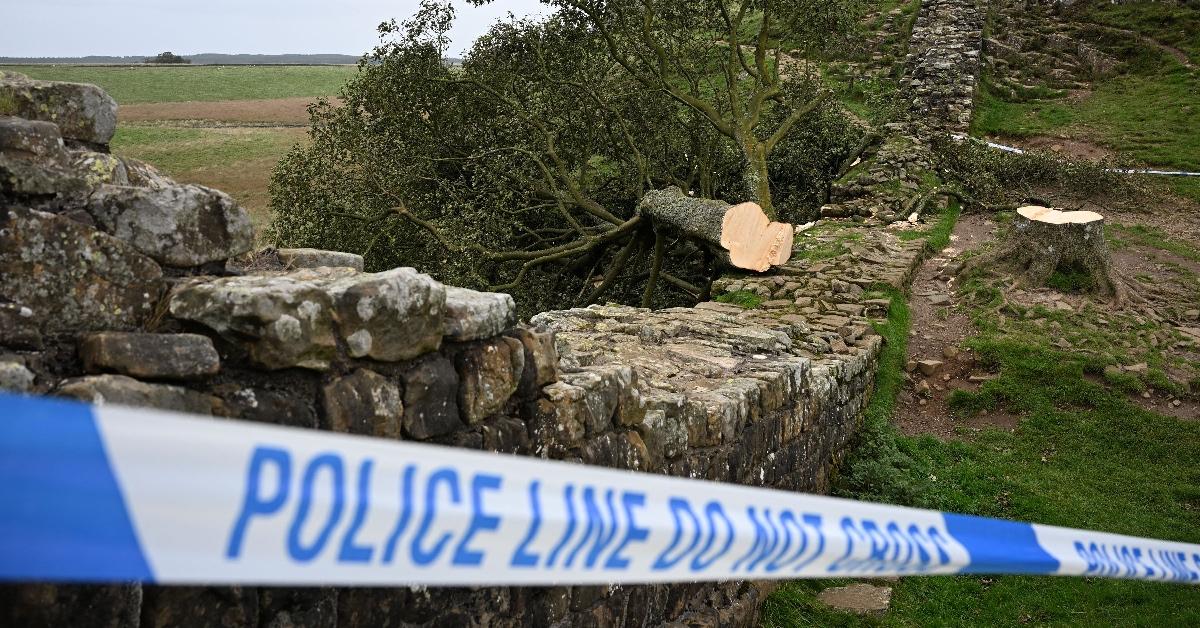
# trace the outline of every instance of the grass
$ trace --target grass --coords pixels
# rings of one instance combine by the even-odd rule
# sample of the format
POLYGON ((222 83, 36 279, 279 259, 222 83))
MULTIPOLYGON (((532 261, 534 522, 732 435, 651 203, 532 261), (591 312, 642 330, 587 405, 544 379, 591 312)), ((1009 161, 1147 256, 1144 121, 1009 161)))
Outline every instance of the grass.
MULTIPOLYGON (((237 114, 217 125, 193 121, 186 123, 152 120, 120 124, 111 146, 114 153, 148 162, 180 182, 207 185, 228 193, 248 210, 257 228, 269 222, 269 179, 276 162, 296 143, 306 141, 305 128, 264 126, 254 114, 270 107, 264 103, 263 108, 226 109, 237 114), (243 120, 241 114, 252 116, 243 120)), ((4 67, 38 79, 94 83, 107 90, 121 105, 199 101, 254 100, 335 95, 358 68, 345 66, 201 66, 167 67, 37 65, 4 67)))
POLYGON ((354 66, 204 66, 170 67, 34 65, 30 66, 7 66, 3 69, 23 73, 34 79, 94 83, 103 88, 121 104, 201 101, 273 99, 278 98, 334 96, 347 80, 358 71, 354 66))
POLYGON ((1181 50, 1195 63, 1200 63, 1200 5, 1177 3, 1142 3, 1119 4, 1108 2, 1092 2, 1085 6, 1080 15, 1081 19, 1116 28, 1131 30, 1153 39, 1162 44, 1181 50))
MULTIPOLYGON (((1050 135, 1094 141, 1136 161, 1155 166, 1200 171, 1200 70, 1189 68, 1174 55, 1182 52, 1193 64, 1200 60, 1200 7, 1169 3, 1141 3, 1121 5, 1093 1, 1077 7, 1069 15, 1078 22, 1099 24, 1136 33, 1177 50, 1166 50, 1144 40, 1090 27, 1102 47, 1124 61, 1120 74, 1095 82, 1093 91, 1078 98, 1043 90, 1007 100, 989 87, 988 77, 984 76, 972 128, 972 134, 1015 137, 1050 135)), ((1188 198, 1200 198, 1200 185, 1192 183, 1172 184, 1188 198)))
POLYGON ((231 195, 249 211, 256 227, 268 223, 269 201, 268 186, 272 170, 278 159, 297 143, 306 141, 306 130, 299 128, 250 127, 193 128, 141 125, 124 125, 119 128, 112 143, 112 150, 119 155, 136 158, 156 166, 169 176, 183 183, 196 183, 219 189, 231 195))
MULTIPOLYGON (((972 442, 949 442, 900 436, 886 420, 903 371, 893 355, 880 365, 880 390, 868 409, 863 439, 840 482, 842 495, 989 516, 1191 542, 1200 542, 1200 473, 1193 462, 1200 458, 1200 423, 1180 421, 1146 412, 1127 402, 1123 394, 1088 380, 1100 365, 1080 357, 990 337, 971 343, 983 363, 999 372, 998 378, 984 384, 978 393, 961 393, 954 398, 954 410, 966 414, 1002 409, 1024 417, 1016 433, 988 431, 972 442)), ((1200 610, 1193 587, 1084 578, 1059 578, 962 576, 906 578, 895 585, 892 610, 882 619, 862 619, 828 611, 815 601, 816 592, 845 581, 790 582, 772 596, 764 607, 764 625, 998 626, 1002 625, 1133 626, 1200 625, 1200 610)), ((884 335, 889 339, 904 338, 904 314, 889 320, 897 326, 884 335)))
POLYGON ((718 302, 736 305, 748 309, 756 309, 761 305, 764 299, 759 295, 749 291, 743 290, 727 293, 717 296, 715 300, 718 302))
POLYGON ((1200 262, 1200 249, 1193 245, 1175 240, 1160 230, 1152 227, 1141 225, 1125 226, 1117 224, 1108 224, 1107 227, 1109 238, 1116 247, 1124 246, 1128 243, 1156 248, 1173 253, 1178 256, 1195 262, 1200 262))
MULTIPOLYGON (((1169 383, 1161 371, 1152 367, 1143 379, 1109 368, 1110 357, 1063 352, 1050 345, 1045 329, 994 325, 976 313, 982 334, 969 342, 981 367, 997 376, 974 391, 953 394, 950 407, 958 416, 1005 411, 1022 417, 1015 432, 985 431, 968 441, 941 441, 928 436, 904 436, 890 423, 899 391, 906 385, 904 367, 911 317, 903 295, 892 291, 889 318, 876 328, 886 342, 876 375, 876 391, 865 411, 858 442, 835 480, 835 493, 850 498, 1196 543, 1200 536, 1200 422, 1181 421, 1142 410, 1128 401, 1127 394, 1169 383)), ((1026 625, 1084 626, 1101 625, 1142 626, 1200 625, 1200 609, 1193 586, 1095 579, 1003 576, 957 576, 953 577, 909 577, 895 583, 891 610, 881 618, 865 618, 833 611, 816 600, 821 589, 851 582, 837 579, 788 582, 769 597, 763 607, 763 626, 1003 626, 1026 625)), ((958 212, 953 205, 925 235, 933 251, 946 246, 958 212)), ((1065 312, 1039 312, 1051 324, 1067 322, 1065 312)), ((976 307, 989 306, 983 298, 976 307)))
POLYGON ((1041 100, 1029 102, 1007 102, 986 89, 982 91, 972 130, 974 134, 1016 137, 1043 135, 1063 135, 1093 140, 1137 161, 1150 165, 1200 171, 1200 78, 1178 66, 1175 71, 1155 76, 1118 76, 1098 85, 1091 95, 1078 102, 1063 100, 1041 100))

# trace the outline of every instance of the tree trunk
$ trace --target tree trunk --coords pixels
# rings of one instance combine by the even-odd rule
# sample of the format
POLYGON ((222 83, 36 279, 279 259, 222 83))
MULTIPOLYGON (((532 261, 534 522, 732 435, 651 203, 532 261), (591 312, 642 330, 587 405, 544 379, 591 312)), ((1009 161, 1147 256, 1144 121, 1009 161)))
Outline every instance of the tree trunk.
POLYGON ((761 272, 784 263, 790 258, 794 234, 791 224, 771 222, 757 203, 745 203, 734 206, 719 200, 697 198, 686 195, 678 188, 673 187, 649 192, 639 202, 638 212, 656 225, 679 233, 699 243, 715 254, 720 263, 728 266, 761 272))
POLYGON ((1104 218, 1099 213, 1084 211, 1064 212, 1037 206, 1028 206, 1019 209, 1010 230, 1001 244, 993 251, 968 260, 963 267, 964 272, 982 268, 1003 267, 1017 273, 1019 283, 1030 286, 1044 286, 1056 270, 1070 270, 1086 273, 1097 293, 1123 300, 1125 293, 1124 283, 1114 274, 1104 232, 1104 218))
POLYGON ((743 180, 747 193, 753 201, 757 202, 769 220, 774 220, 778 217, 774 208, 769 178, 769 170, 764 147, 760 142, 744 146, 743 151, 747 161, 746 167, 743 173, 743 180))

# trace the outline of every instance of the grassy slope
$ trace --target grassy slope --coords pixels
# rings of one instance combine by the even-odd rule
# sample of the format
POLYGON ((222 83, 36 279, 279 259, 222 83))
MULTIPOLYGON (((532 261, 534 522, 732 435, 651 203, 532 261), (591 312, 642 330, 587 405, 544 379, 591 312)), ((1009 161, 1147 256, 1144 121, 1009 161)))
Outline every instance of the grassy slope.
POLYGON ((121 104, 194 101, 251 100, 293 97, 333 96, 343 83, 358 70, 352 66, 221 66, 159 67, 31 66, 6 66, 5 70, 17 71, 36 79, 93 83, 102 87, 121 104))
MULTIPOLYGON (((1128 64, 1122 74, 1099 82, 1091 95, 1077 102, 1062 97, 1024 102, 1008 102, 985 90, 981 94, 973 130, 977 134, 1012 136, 1059 134, 1098 141, 1133 159, 1150 165, 1200 170, 1200 70, 1186 67, 1168 51, 1143 43, 1130 46, 1123 52, 1128 64)), ((1095 2, 1080 8, 1074 19, 1132 31, 1168 46, 1173 46, 1189 58, 1193 65, 1200 64, 1200 6, 1142 3, 1119 5, 1095 2)))
MULTIPOLYGON (((1127 534, 1200 542, 1200 423, 1180 421, 1145 412, 1130 404, 1120 392, 1093 382, 1104 364, 1015 340, 992 324, 972 343, 981 360, 1001 375, 976 393, 957 396, 954 410, 965 413, 1001 409, 1020 415, 1024 421, 1014 433, 988 431, 972 442, 944 442, 928 437, 904 437, 889 423, 896 395, 902 386, 909 316, 902 294, 893 293, 889 321, 878 330, 888 340, 879 366, 877 391, 867 410, 862 438, 837 481, 839 493, 848 497, 1127 534)), ((895 626, 1124 625, 1135 626, 1200 625, 1200 607, 1193 587, 1082 578, 964 577, 906 578, 895 584, 892 610, 884 618, 863 618, 832 612, 815 601, 823 587, 845 584, 846 580, 799 581, 787 584, 769 598, 763 609, 765 626, 895 626)), ((944 246, 957 214, 951 211, 929 235, 932 248, 944 246)))

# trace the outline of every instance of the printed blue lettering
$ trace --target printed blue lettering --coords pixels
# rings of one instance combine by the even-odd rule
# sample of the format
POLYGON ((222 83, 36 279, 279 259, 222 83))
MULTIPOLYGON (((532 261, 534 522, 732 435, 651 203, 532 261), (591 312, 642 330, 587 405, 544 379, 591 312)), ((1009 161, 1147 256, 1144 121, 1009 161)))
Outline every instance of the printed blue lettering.
POLYGON ((594 488, 588 487, 583 490, 583 499, 587 524, 583 535, 564 563, 564 567, 572 567, 576 557, 595 535, 595 540, 585 560, 585 567, 589 568, 593 567, 600 553, 616 534, 615 509, 613 502, 613 492, 610 488, 605 494, 609 512, 613 519, 612 526, 608 525, 596 502, 594 488))
POLYGON ((843 517, 840 522, 840 526, 846 538, 846 549, 845 553, 828 567, 827 571, 831 573, 843 571, 851 571, 855 569, 859 561, 850 559, 854 552, 856 537, 861 540, 868 540, 863 538, 864 535, 858 530, 854 520, 850 517, 843 517))
POLYGON ((242 508, 236 520, 227 545, 226 558, 236 559, 240 554, 247 527, 252 516, 276 514, 288 499, 290 483, 291 458, 287 451, 277 448, 260 446, 255 448, 248 467, 244 500, 242 508), (269 463, 274 464, 278 477, 278 482, 270 499, 265 496, 261 482, 263 467, 269 463))
POLYGON ((383 564, 391 564, 400 538, 412 517, 413 488, 416 466, 410 464, 405 467, 403 474, 400 499, 401 503, 399 517, 387 542, 383 557, 383 564))
POLYGON ((341 517, 344 506, 345 494, 343 461, 338 455, 330 453, 317 456, 306 467, 302 481, 299 506, 288 535, 288 550, 292 559, 301 562, 310 562, 321 552, 341 517), (314 487, 317 475, 324 468, 328 468, 333 496, 327 520, 312 544, 305 546, 301 540, 302 529, 312 506, 314 487))
POLYGON ((439 557, 445 546, 451 539, 451 534, 445 533, 437 541, 430 550, 421 546, 425 536, 428 532, 437 514, 436 496, 438 484, 444 484, 449 488, 451 504, 459 504, 461 500, 458 474, 453 468, 443 468, 431 474, 426 483, 425 500, 426 511, 412 540, 411 549, 413 563, 419 566, 427 566, 439 557))
MULTIPOLYGON (((812 514, 805 514, 802 518, 803 522, 812 528, 813 533, 817 540, 817 545, 812 555, 806 559, 799 562, 793 570, 795 572, 799 572, 823 555, 826 540, 822 527, 822 520, 820 515, 812 514)), ((789 562, 796 560, 805 553, 808 541, 808 535, 804 534, 802 543, 795 556, 789 562)))
POLYGON ((564 490, 564 503, 567 510, 567 524, 563 534, 557 545, 552 549, 547 561, 547 567, 553 567, 555 564, 560 553, 565 547, 573 534, 576 526, 576 515, 573 502, 574 490, 574 485, 568 484, 564 490))
POLYGON ((951 562, 951 558, 947 550, 951 546, 949 541, 943 536, 940 530, 932 526, 928 530, 928 536, 935 545, 938 553, 940 565, 946 565, 951 562))
POLYGON ((669 569, 673 567, 693 550, 699 542, 700 525, 699 520, 686 500, 678 497, 673 497, 668 502, 674 522, 675 528, 671 544, 660 554, 652 565, 652 569, 658 571, 669 569), (679 552, 678 556, 668 558, 669 554, 673 551, 684 537, 683 522, 680 513, 685 513, 692 522, 692 529, 691 542, 688 547, 679 552))
POLYGON ((912 558, 915 552, 913 541, 909 536, 905 535, 896 522, 891 521, 886 528, 886 532, 895 544, 895 552, 891 560, 896 563, 899 569, 906 571, 909 569, 912 558), (900 553, 902 549, 905 551, 904 558, 900 560, 900 553))
POLYGON ((355 545, 355 539, 366 518, 369 507, 370 489, 370 476, 373 465, 373 460, 367 459, 361 463, 358 480, 357 503, 353 520, 343 539, 338 558, 339 562, 369 563, 373 553, 373 547, 366 545, 355 545))
POLYGON ((784 536, 782 545, 778 552, 763 568, 770 574, 777 571, 784 566, 779 562, 782 557, 786 555, 791 546, 791 530, 788 524, 789 521, 795 526, 800 533, 800 539, 803 539, 803 532, 796 523, 795 515, 789 510, 784 510, 780 516, 780 527, 784 536))
POLYGON ((890 544, 886 536, 880 531, 878 526, 874 520, 864 519, 861 525, 862 529, 871 541, 871 547, 869 557, 869 565, 868 570, 879 572, 886 569, 886 563, 888 559, 888 551, 890 548, 890 544))
POLYGON ((539 559, 538 555, 530 552, 528 548, 535 537, 541 525, 542 519, 539 496, 540 480, 535 480, 530 483, 529 489, 531 518, 529 530, 512 557, 510 565, 514 567, 535 567, 539 559))
POLYGON ((645 496, 641 493, 625 492, 622 497, 626 523, 626 532, 623 538, 606 561, 604 567, 606 569, 627 569, 630 561, 627 557, 622 556, 622 553, 631 542, 644 542, 649 536, 649 528, 638 526, 635 519, 634 507, 643 508, 645 503, 645 496))
POLYGON ((711 501, 705 509, 708 533, 704 545, 691 561, 690 568, 693 572, 703 571, 728 552, 735 539, 734 525, 719 502, 711 501), (705 558, 705 556, 712 547, 717 537, 717 530, 715 518, 719 516, 724 522, 727 534, 724 545, 715 553, 711 557, 705 558))
POLYGON ((501 478, 495 475, 485 474, 477 474, 472 481, 472 517, 469 525, 455 551, 452 563, 456 565, 477 566, 482 563, 483 552, 469 548, 468 544, 479 531, 494 531, 500 526, 500 517, 485 513, 483 505, 483 491, 487 490, 492 491, 498 490, 501 485, 501 478))

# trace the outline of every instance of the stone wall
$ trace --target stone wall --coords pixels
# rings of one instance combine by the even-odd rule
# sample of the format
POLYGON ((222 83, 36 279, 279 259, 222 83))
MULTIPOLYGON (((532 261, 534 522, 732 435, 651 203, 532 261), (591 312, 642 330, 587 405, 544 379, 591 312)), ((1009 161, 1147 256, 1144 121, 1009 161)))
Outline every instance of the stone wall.
MULTIPOLYGON (((445 286, 411 268, 366 274, 357 255, 310 250, 254 251, 247 213, 226 195, 204 187, 178 184, 146 164, 107 153, 116 104, 94 86, 38 82, 7 73, 0 78, 0 388, 67 397, 579 462, 585 464, 810 492, 824 492, 868 401, 882 343, 870 324, 887 316, 888 302, 879 287, 906 288, 924 252, 923 242, 899 237, 914 224, 871 219, 869 230, 849 221, 831 221, 800 236, 794 261, 767 274, 725 277, 714 286, 714 293, 750 293, 764 302, 752 310, 718 302, 662 311, 607 305, 541 314, 521 325, 509 296, 445 286)), ((752 581, 644 586, 448 589, 220 588, 25 585, 0 588, 0 615, 10 625, 201 626, 550 625, 753 625, 767 587, 752 581)), ((876 217, 891 202, 868 186, 829 208, 832 215, 876 217)), ((918 141, 907 128, 866 159, 865 173, 904 167, 899 146, 918 141)))
POLYGON ((970 128, 975 93, 980 75, 984 25, 987 12, 979 5, 986 4, 983 0, 923 0, 909 43, 906 78, 910 99, 910 109, 914 116, 935 129, 964 133, 970 128))

